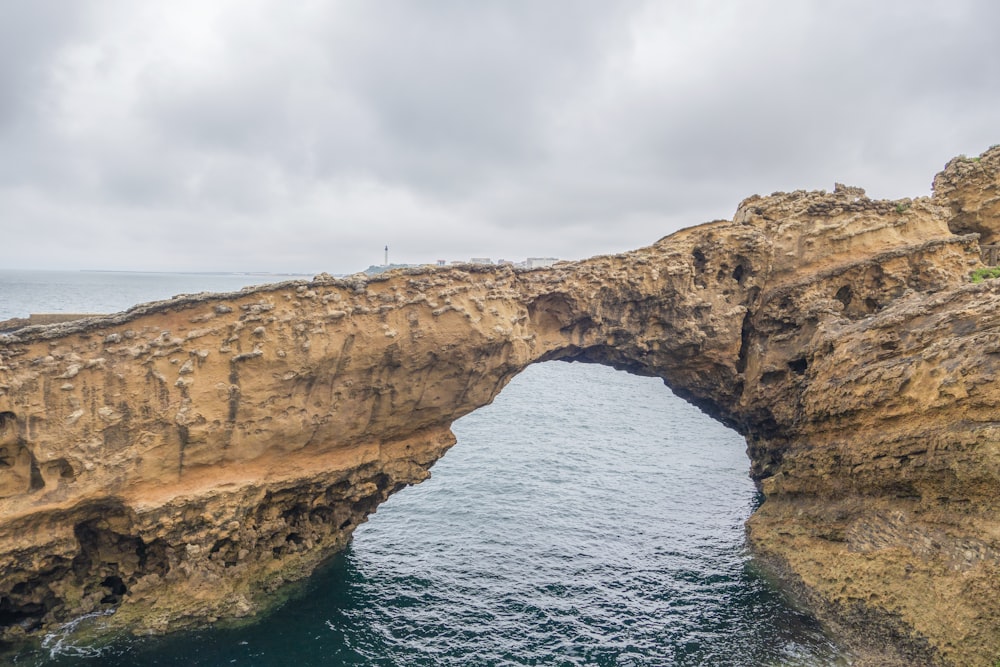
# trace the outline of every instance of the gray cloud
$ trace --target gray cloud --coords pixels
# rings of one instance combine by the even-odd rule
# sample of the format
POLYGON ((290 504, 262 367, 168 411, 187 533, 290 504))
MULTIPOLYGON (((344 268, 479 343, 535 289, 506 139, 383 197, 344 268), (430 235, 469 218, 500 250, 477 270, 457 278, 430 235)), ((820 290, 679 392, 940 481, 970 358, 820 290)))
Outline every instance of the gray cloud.
POLYGON ((3 9, 0 25, 0 127, 5 131, 9 130, 9 124, 35 112, 34 105, 37 101, 39 89, 45 77, 45 66, 53 48, 65 39, 79 27, 80 7, 72 3, 63 3, 42 0, 28 3, 8 3, 3 9))
POLYGON ((644 2, 390 2, 277 3, 272 0, 152 3, 96 0, 70 3, 33 3, 4 8, 0 27, 0 199, 9 267, 352 271, 378 261, 387 241, 397 261, 540 255, 574 258, 647 244, 684 225, 730 215, 743 196, 780 190, 832 187, 834 180, 865 186, 874 197, 926 195, 932 175, 954 154, 978 152, 999 141, 996 109, 1000 107, 1000 58, 991 42, 1000 7, 986 0, 865 3, 802 1, 674 3, 644 2))

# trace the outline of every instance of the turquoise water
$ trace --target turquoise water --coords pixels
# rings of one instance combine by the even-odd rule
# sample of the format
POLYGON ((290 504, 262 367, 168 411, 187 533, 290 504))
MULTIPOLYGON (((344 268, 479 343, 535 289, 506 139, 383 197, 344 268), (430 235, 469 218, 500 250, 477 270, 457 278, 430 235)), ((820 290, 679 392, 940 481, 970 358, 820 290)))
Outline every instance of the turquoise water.
POLYGON ((633 377, 606 367, 552 362, 527 368, 493 402, 453 425, 459 442, 434 468, 431 480, 396 494, 356 532, 351 548, 333 558, 296 597, 254 625, 239 629, 206 629, 165 638, 116 640, 100 648, 76 645, 62 633, 49 636, 43 646, 23 650, 12 659, 19 665, 299 665, 617 665, 834 665, 848 662, 812 619, 793 610, 755 572, 746 552, 743 524, 759 499, 749 479, 744 440, 671 394, 657 379, 633 377))

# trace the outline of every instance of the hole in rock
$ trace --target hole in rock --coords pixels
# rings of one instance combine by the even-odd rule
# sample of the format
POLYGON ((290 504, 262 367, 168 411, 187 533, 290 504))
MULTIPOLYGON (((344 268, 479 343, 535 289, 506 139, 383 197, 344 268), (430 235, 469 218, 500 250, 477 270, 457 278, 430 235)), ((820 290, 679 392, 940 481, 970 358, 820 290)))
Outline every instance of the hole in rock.
POLYGON ((800 375, 804 374, 808 367, 808 361, 804 358, 798 358, 788 362, 788 366, 795 374, 800 375))
POLYGON ((76 476, 72 467, 66 459, 60 458, 54 462, 55 467, 58 469, 60 478, 65 479, 72 479, 76 476))
POLYGON ((738 282, 742 282, 745 272, 743 265, 738 265, 734 268, 732 278, 738 282))
POLYGON ((846 285, 840 288, 834 297, 843 304, 844 308, 846 308, 851 304, 853 296, 850 286, 846 285))
POLYGON ((534 655, 541 664, 559 662, 567 646, 587 665, 633 660, 640 664, 709 664, 750 651, 759 665, 811 656, 817 664, 834 664, 837 653, 812 620, 792 609, 753 570, 746 552, 744 522, 760 499, 748 473, 745 439, 672 394, 659 379, 634 376, 600 365, 551 361, 526 368, 489 404, 454 423, 458 444, 434 466, 432 479, 393 496, 355 532, 351 548, 317 579, 318 596, 337 594, 342 608, 364 610, 363 617, 352 611, 326 617, 334 634, 345 637, 346 654, 363 659, 376 656, 358 647, 369 636, 381 637, 377 651, 383 659, 448 664, 492 664, 512 655, 534 655), (506 632, 495 632, 496 619, 503 619, 506 632))
POLYGON ((17 624, 21 625, 30 630, 38 625, 42 616, 48 611, 45 605, 39 602, 31 601, 19 603, 4 595, 0 600, 0 627, 7 627, 17 624))
POLYGON ((707 262, 707 258, 703 251, 699 248, 695 248, 692 252, 692 254, 694 261, 694 266, 697 271, 701 272, 706 268, 707 262))
POLYGON ((38 465, 37 461, 32 454, 30 461, 29 476, 30 474, 29 491, 38 491, 46 486, 45 482, 38 465))
POLYGON ((118 576, 113 575, 107 577, 101 582, 101 586, 109 589, 109 593, 101 599, 101 604, 118 604, 121 600, 122 596, 127 592, 127 588, 122 579, 118 576))
POLYGON ((389 485, 391 478, 387 475, 383 473, 379 473, 374 479, 376 486, 379 490, 385 490, 389 485))

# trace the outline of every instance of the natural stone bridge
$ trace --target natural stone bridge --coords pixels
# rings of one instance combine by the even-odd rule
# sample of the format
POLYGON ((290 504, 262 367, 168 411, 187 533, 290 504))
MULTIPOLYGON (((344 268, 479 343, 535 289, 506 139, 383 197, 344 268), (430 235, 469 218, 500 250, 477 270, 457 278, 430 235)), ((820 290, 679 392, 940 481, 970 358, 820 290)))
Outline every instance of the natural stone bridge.
POLYGON ((91 611, 118 608, 105 622, 139 631, 164 631, 219 618, 252 615, 282 583, 301 578, 348 540, 355 527, 394 491, 427 478, 429 467, 454 443, 450 423, 492 400, 513 376, 533 362, 554 359, 593 362, 663 379, 674 391, 747 437, 751 471, 767 498, 748 524, 749 541, 760 562, 856 649, 878 651, 880 664, 991 664, 1000 653, 1000 421, 1000 283, 970 283, 970 271, 981 266, 977 236, 999 227, 1000 148, 976 159, 955 159, 936 180, 934 199, 871 201, 857 188, 752 197, 741 204, 734 218, 683 230, 645 249, 532 271, 473 266, 277 284, 227 294, 190 296, 137 307, 123 314, 14 331, 0 337, 0 625, 9 640, 91 611))

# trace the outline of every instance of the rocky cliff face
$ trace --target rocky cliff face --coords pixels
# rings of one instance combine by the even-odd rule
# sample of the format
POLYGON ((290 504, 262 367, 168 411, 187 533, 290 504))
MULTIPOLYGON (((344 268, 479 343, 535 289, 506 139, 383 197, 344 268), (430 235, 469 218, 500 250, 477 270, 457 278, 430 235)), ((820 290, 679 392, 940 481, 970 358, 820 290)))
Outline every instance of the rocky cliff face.
POLYGON ((869 200, 857 187, 753 197, 741 203, 734 218, 684 230, 641 250, 531 271, 481 267, 396 271, 378 277, 284 283, 228 294, 180 297, 109 317, 15 331, 0 338, 0 628, 7 639, 38 631, 87 612, 116 609, 106 622, 138 631, 164 631, 223 617, 252 615, 286 582, 306 576, 323 558, 345 545, 355 527, 391 493, 428 477, 428 468, 454 443, 450 423, 491 400, 525 366, 547 358, 595 362, 662 379, 678 393, 746 436, 753 475, 768 498, 748 523, 749 539, 761 562, 862 653, 874 651, 881 664, 991 664, 1000 654, 1000 507, 1000 389, 1000 282, 970 283, 969 272, 981 265, 977 235, 997 229, 1000 147, 974 160, 953 160, 935 181, 936 197, 894 202, 869 200))

